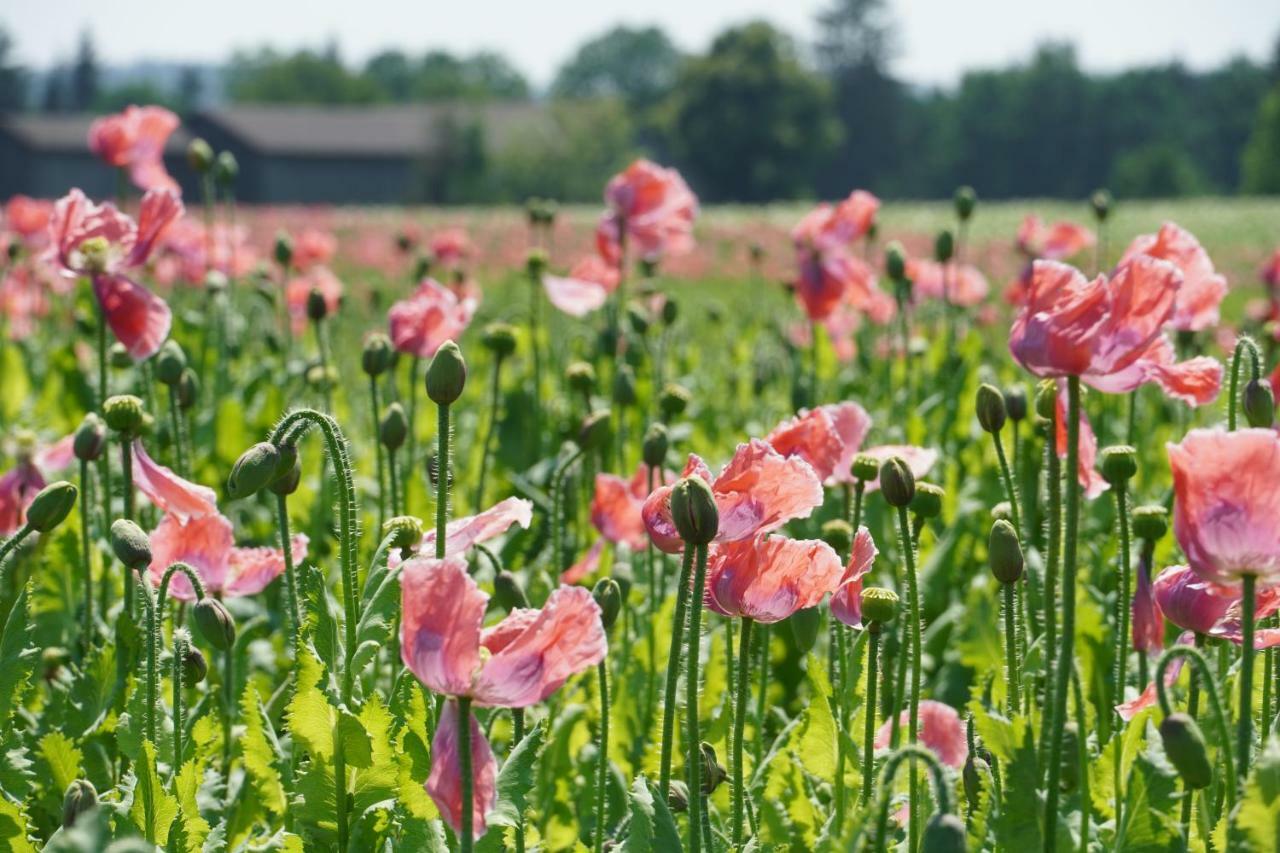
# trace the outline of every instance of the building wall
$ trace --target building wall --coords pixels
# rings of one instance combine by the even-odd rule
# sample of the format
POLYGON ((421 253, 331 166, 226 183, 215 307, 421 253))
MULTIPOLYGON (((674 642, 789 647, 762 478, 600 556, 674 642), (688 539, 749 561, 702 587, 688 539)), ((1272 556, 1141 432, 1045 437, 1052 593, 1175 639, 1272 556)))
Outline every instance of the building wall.
POLYGON ((371 203, 392 204, 413 201, 419 193, 413 163, 407 158, 298 157, 271 156, 260 158, 255 201, 274 203, 333 203, 340 204, 371 203))
MULTIPOLYGON (((115 199, 120 189, 118 173, 87 152, 59 151, 34 152, 8 134, 0 132, 0 202, 16 194, 23 194, 38 198, 56 199, 62 197, 72 188, 79 188, 92 199, 102 201, 115 199)), ((185 199, 198 199, 198 185, 182 157, 165 157, 167 170, 181 183, 185 199)), ((137 190, 130 185, 129 193, 136 196, 137 190)))

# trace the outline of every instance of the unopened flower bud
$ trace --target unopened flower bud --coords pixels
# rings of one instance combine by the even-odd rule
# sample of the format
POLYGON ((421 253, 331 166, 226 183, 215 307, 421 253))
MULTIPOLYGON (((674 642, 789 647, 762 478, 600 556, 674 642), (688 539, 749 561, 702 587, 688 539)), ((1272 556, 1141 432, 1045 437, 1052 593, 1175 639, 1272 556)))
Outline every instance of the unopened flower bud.
POLYGON ((606 633, 610 631, 616 621, 621 609, 622 599, 619 584, 611 578, 601 578, 596 584, 592 591, 592 596, 600 609, 602 625, 606 633))
POLYGON ((1162 505, 1144 505, 1134 508, 1132 515, 1132 524, 1134 535, 1141 539, 1153 542, 1163 538, 1168 529, 1168 513, 1162 505))
POLYGON ((860 453, 855 456, 850 469, 855 479, 864 482, 875 482, 879 476, 880 462, 874 455, 860 453))
POLYGON ((460 349, 454 341, 448 340, 436 352, 427 370, 426 377, 426 386, 428 397, 439 406, 449 406, 461 396, 465 386, 467 375, 467 368, 460 349))
POLYGON ((923 519, 932 519, 941 515, 943 501, 945 494, 943 489, 935 484, 924 482, 918 482, 915 488, 915 493, 910 505, 911 512, 923 519))
POLYGON ((968 849, 965 823, 954 814, 938 812, 932 815, 926 823, 921 840, 921 850, 927 853, 965 853, 968 849))
POLYGON ((103 417, 108 427, 125 437, 130 437, 138 435, 142 428, 144 419, 144 411, 141 399, 132 395, 116 395, 108 398, 103 404, 103 417))
POLYGON ((227 481, 227 494, 233 499, 245 498, 258 493, 283 473, 280 466, 281 460, 279 447, 270 442, 259 442, 244 452, 234 464, 227 481))
POLYGON ((110 541, 113 552, 118 560, 129 569, 138 570, 146 569, 152 561, 152 552, 147 534, 133 521, 126 519, 116 519, 110 527, 110 541))
POLYGON ((716 752, 712 745, 704 741, 700 745, 700 752, 702 764, 700 778, 703 794, 709 797, 728 776, 726 769, 719 764, 716 752))
POLYGON ((548 267, 548 260, 546 252, 540 249, 535 249, 530 251, 526 257, 526 270, 531 279, 540 282, 548 267))
POLYGON ((274 257, 277 263, 282 267, 288 269, 291 265, 294 252, 293 242, 290 236, 286 232, 281 232, 277 234, 274 245, 274 257))
POLYGON ((894 282, 901 282, 906 280, 906 254, 900 242, 895 241, 886 246, 885 257, 885 266, 888 277, 894 282))
POLYGON ((77 779, 70 783, 64 795, 62 818, 62 828, 71 829, 75 824, 78 818, 96 807, 98 803, 98 795, 95 787, 88 779, 77 779))
POLYGON ((26 509, 26 525, 38 533, 46 533, 53 530, 65 520, 75 505, 78 492, 76 486, 66 481, 58 481, 45 486, 37 493, 26 509))
POLYGON ((185 411, 195 405, 199 397, 199 381, 193 369, 188 368, 183 371, 177 387, 177 399, 179 408, 185 411))
POLYGON ((843 519, 832 519, 823 524, 821 530, 821 539, 839 554, 847 554, 852 544, 854 532, 851 524, 843 519))
POLYGON ((861 613, 863 621, 871 626, 881 626, 893 621, 899 612, 900 598, 893 590, 877 587, 865 587, 860 594, 860 601, 861 613))
POLYGON ((499 360, 507 357, 514 353, 516 346, 516 330, 511 324, 500 322, 495 322, 487 325, 482 332, 482 344, 499 360))
POLYGON ((955 191, 954 198, 954 205, 958 219, 964 222, 970 219, 975 209, 977 201, 977 195, 973 188, 969 186, 961 186, 955 191))
POLYGON ((1025 560, 1017 532, 1011 523, 1005 520, 997 520, 992 526, 989 537, 989 563, 993 576, 1002 584, 1012 584, 1021 579, 1024 570, 1025 560))
POLYGON ((682 478, 673 488, 670 498, 670 507, 675 527, 684 542, 691 545, 704 545, 710 543, 718 532, 719 516, 713 493, 706 481, 696 476, 682 478))
POLYGON ((233 617, 222 602, 206 595, 192 606, 192 619, 198 631, 208 644, 220 651, 225 651, 231 647, 235 640, 236 628, 233 617))
POLYGON ((985 759, 971 751, 967 755, 962 772, 962 781, 966 799, 971 809, 979 807, 979 796, 986 787, 987 777, 990 772, 989 766, 985 759))
POLYGON ((612 434, 612 417, 610 409, 601 409, 590 414, 584 419, 578 432, 577 443, 585 451, 598 450, 608 444, 612 434))
POLYGON ((1105 447, 1099 454, 1098 468, 1107 482, 1117 488, 1122 486, 1137 473, 1136 449, 1126 445, 1105 447))
POLYGON ((908 507, 915 495, 915 478, 908 464, 900 457, 894 456, 884 461, 880 466, 879 478, 882 494, 889 505, 895 507, 908 507))
POLYGON ((673 298, 668 295, 663 303, 661 314, 661 318, 664 324, 669 327, 675 323, 679 315, 679 309, 678 302, 673 298))
POLYGON ((328 310, 328 306, 323 292, 316 288, 312 288, 308 294, 305 306, 306 314, 309 319, 315 322, 321 321, 327 316, 328 310))
POLYGON ((399 402, 392 402, 386 409, 379 425, 379 439, 385 447, 393 451, 398 450, 407 440, 409 424, 403 408, 399 402))
POLYGON ((187 366, 187 361, 181 345, 172 339, 168 339, 162 346, 155 359, 155 375, 158 381, 171 387, 176 385, 180 380, 183 371, 187 366))
POLYGON ((76 431, 73 441, 73 448, 76 458, 83 461, 96 461, 104 450, 106 442, 106 423, 95 413, 88 413, 76 431))
POLYGON ((1012 521, 1012 507, 1009 501, 1005 500, 997 503, 991 508, 991 516, 993 520, 997 520, 1012 521))
POLYGON ((935 240, 934 255, 936 261, 944 264, 949 262, 953 257, 955 245, 954 236, 950 229, 943 229, 937 236, 935 240))
POLYGON ((1269 428, 1274 424, 1275 404, 1275 399, 1269 383, 1255 378, 1246 383, 1243 393, 1243 408, 1247 423, 1253 428, 1269 428))
POLYGON ((984 383, 978 388, 975 407, 978 420, 982 428, 989 433, 997 433, 1001 431, 1006 421, 1007 413, 1003 394, 992 385, 984 383))
POLYGON ((613 386, 613 397, 614 403, 620 406, 629 406, 634 404, 637 398, 636 391, 636 380, 634 371, 628 364, 619 364, 615 372, 613 386))
POLYGON ((367 337, 363 346, 361 361, 363 370, 369 377, 377 377, 384 373, 391 367, 393 350, 391 342, 385 334, 375 333, 367 337))
POLYGON ((673 781, 669 784, 668 797, 668 805, 670 810, 674 813, 681 813, 688 810, 689 801, 687 784, 681 781, 673 781))
POLYGON ((1003 392, 1005 407, 1009 418, 1017 423, 1025 419, 1028 413, 1027 399, 1025 390, 1019 386, 1011 386, 1003 392))
POLYGON ((222 188, 229 188, 233 186, 239 174, 239 167, 237 159, 231 151, 223 150, 217 154, 214 166, 215 172, 215 179, 222 188))
POLYGON ((412 516, 396 516, 383 523, 382 530, 384 539, 389 537, 388 547, 401 550, 411 549, 422 541, 424 534, 424 524, 419 518, 412 516))
POLYGON ((1036 389, 1035 406, 1037 415, 1047 421, 1056 419, 1057 396, 1058 396, 1057 386, 1054 380, 1048 379, 1039 382, 1036 389))
POLYGON ((182 662, 183 680, 188 687, 192 687, 203 682, 207 675, 208 667, 206 658, 198 648, 188 644, 185 650, 182 662))
POLYGON ((518 579, 513 573, 503 570, 496 574, 494 580, 494 599, 496 604, 508 611, 523 608, 528 608, 529 604, 526 593, 518 579))
POLYGON ((627 304, 626 312, 627 320, 629 326, 636 335, 640 336, 644 336, 648 331, 650 324, 649 318, 643 306, 633 301, 627 304))
POLYGON ((202 138, 196 137, 189 142, 186 154, 189 166, 197 173, 203 174, 209 170, 213 163, 214 153, 209 143, 202 138))
POLYGON ((1092 193, 1090 200, 1095 216, 1099 222, 1105 221, 1108 217, 1113 200, 1109 191, 1104 188, 1100 188, 1092 193))
POLYGON ((660 470, 666 457, 669 447, 669 436, 667 428, 661 423, 655 422, 649 426, 644 435, 642 445, 642 454, 644 463, 649 467, 660 470))
POLYGON ((1181 777, 1187 788, 1200 789, 1208 787, 1212 780, 1212 768, 1209 762, 1204 738, 1199 727, 1193 718, 1184 713, 1178 712, 1166 716, 1159 726, 1159 732, 1166 755, 1181 777))
POLYGON ((691 400, 691 394, 687 388, 676 383, 668 383, 661 391, 659 399, 659 407, 664 420, 669 420, 682 414, 686 411, 691 400))
POLYGON ((597 379, 595 369, 589 362, 577 361, 569 364, 565 371, 565 381, 570 390, 577 394, 588 395, 595 391, 597 379))

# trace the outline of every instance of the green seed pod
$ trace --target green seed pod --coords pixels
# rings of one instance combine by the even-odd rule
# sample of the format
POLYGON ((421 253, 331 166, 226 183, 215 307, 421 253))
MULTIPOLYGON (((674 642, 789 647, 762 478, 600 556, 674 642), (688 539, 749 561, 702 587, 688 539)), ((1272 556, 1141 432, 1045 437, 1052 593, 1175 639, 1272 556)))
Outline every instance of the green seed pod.
POLYGON ((662 322, 669 327, 675 323, 679 315, 679 307, 678 302, 673 298, 668 295, 662 305, 661 316, 662 322))
POLYGON ((872 482, 877 480, 879 476, 880 461, 870 454, 860 453, 854 457, 851 468, 853 476, 857 480, 865 482, 872 482))
POLYGON ((1052 380, 1045 379, 1037 384, 1035 402, 1036 414, 1047 421, 1055 419, 1058 393, 1056 383, 1052 380))
POLYGON ((915 478, 909 466, 901 457, 894 456, 884 461, 881 465, 879 475, 882 494, 889 505, 895 507, 908 507, 915 495, 915 478))
POLYGON ((171 387, 177 384, 187 366, 187 361, 181 345, 172 339, 168 339, 162 346, 155 359, 155 375, 158 381, 171 387))
POLYGON ((592 596, 601 610, 601 622, 606 634, 610 631, 615 623, 620 612, 622 604, 622 597, 619 585, 611 578, 601 578, 596 584, 592 591, 592 596))
POLYGON ((1021 579, 1025 564, 1024 557, 1018 535, 1012 524, 1005 520, 997 520, 992 526, 989 537, 989 565, 993 575, 1001 584, 1012 584, 1021 579))
POLYGON ((801 654, 805 654, 812 650, 816 642, 821 623, 821 613, 818 607, 812 607, 798 610, 787 619, 796 645, 801 654))
POLYGON ((239 174, 239 168, 237 159, 231 151, 225 150, 218 153, 214 166, 215 172, 215 179, 221 188, 227 189, 233 186, 239 174))
POLYGON ((718 532, 719 514, 710 486, 699 476, 681 478, 673 488, 670 499, 670 507, 675 527, 684 542, 691 545, 704 545, 710 543, 718 532))
POLYGON ((1269 428, 1274 424, 1275 406, 1275 399, 1269 383, 1251 379, 1245 386, 1243 394, 1243 408, 1247 422, 1251 427, 1260 428, 1269 428))
POLYGON ((1109 191, 1103 187, 1091 193, 1090 202, 1095 216, 1099 222, 1104 222, 1108 217, 1113 200, 1109 191))
POLYGON ((369 335, 364 342, 362 353, 362 369, 369 377, 377 377, 384 373, 391 367, 393 350, 391 342, 387 336, 379 332, 369 335))
POLYGON ((406 414, 399 402, 393 402, 386 409, 379 426, 379 439, 385 447, 393 451, 398 450, 407 440, 409 426, 406 414))
POLYGON ((823 541, 839 554, 847 554, 852 544, 854 533, 852 526, 846 521, 842 519, 832 519, 822 525, 820 536, 823 541))
POLYGON ((76 431, 73 441, 73 447, 76 458, 83 461, 95 461, 101 456, 106 444, 106 424, 96 413, 88 413, 76 431))
POLYGON ((577 361, 569 364, 565 371, 565 381, 568 388, 576 394, 589 395, 595 391, 597 384, 597 379, 595 369, 589 362, 577 361))
POLYGON ((952 231, 948 229, 943 229, 937 236, 935 240, 934 255, 936 261, 944 264, 950 261, 954 254, 955 243, 952 231))
POLYGON ((876 587, 867 587, 862 590, 860 597, 861 612, 863 621, 871 626, 882 626, 893 621, 899 612, 900 602, 899 596, 893 590, 876 587))
POLYGON ((57 481, 46 486, 38 492, 26 509, 26 525, 40 534, 50 532, 63 522, 75 506, 78 492, 76 486, 66 481, 57 481))
POLYGON ((196 137, 189 142, 186 154, 188 164, 196 173, 203 174, 211 168, 214 160, 214 153, 209 143, 202 138, 196 137))
POLYGON ((648 332, 650 324, 649 318, 643 306, 633 301, 627 304, 626 313, 628 324, 632 331, 639 336, 644 336, 648 332))
POLYGON ((906 272, 905 268, 906 258, 906 252, 899 242, 895 241, 886 246, 885 261, 886 273, 893 282, 897 283, 906 281, 906 272))
POLYGON ((494 579, 494 600, 496 604, 509 612, 515 609, 528 608, 529 604, 526 594, 519 580, 513 573, 504 570, 497 573, 494 579))
POLYGON ((235 641, 236 629, 234 619, 224 605, 216 599, 206 596, 195 603, 192 608, 192 619, 197 630, 209 645, 220 651, 227 651, 235 641))
POLYGON ((659 407, 664 420, 669 420, 682 414, 686 411, 691 400, 691 392, 683 386, 676 383, 668 383, 661 391, 659 399, 659 407))
POLYGON ((1178 712, 1166 716, 1158 728, 1166 755, 1177 770, 1187 788, 1200 789, 1208 787, 1212 781, 1212 768, 1208 759, 1205 741, 1200 729, 1194 719, 1185 713, 1178 712))
POLYGON ((419 544, 424 536, 424 524, 419 518, 412 516, 396 516, 386 521, 382 526, 382 532, 384 539, 390 537, 389 547, 401 550, 410 549, 419 544))
POLYGON ((526 271, 530 278, 540 283, 542 277, 545 273, 548 267, 548 258, 546 252, 540 249, 533 249, 526 255, 526 271))
POLYGON ((987 775, 990 771, 989 765, 984 759, 973 752, 969 752, 962 770, 962 779, 966 800, 971 810, 979 806, 979 796, 986 786, 987 775))
POLYGON ((710 796, 728 777, 726 769, 719 764, 716 752, 712 745, 704 741, 700 743, 700 749, 702 765, 701 769, 700 780, 704 796, 710 796))
POLYGON ((116 395, 108 398, 103 404, 103 417, 108 427, 125 437, 132 437, 137 435, 143 427, 144 413, 143 403, 140 398, 132 395, 116 395))
POLYGON ((1136 451, 1133 447, 1125 445, 1105 447, 1099 454, 1098 468, 1106 481, 1116 488, 1122 486, 1137 473, 1136 451))
POLYGON ((314 322, 319 322, 325 319, 328 313, 328 306, 324 294, 317 288, 312 288, 308 294, 305 307, 307 317, 314 322))
POLYGON ((613 383, 613 400, 616 405, 625 406, 634 405, 637 399, 636 388, 636 377, 633 369, 628 364, 619 364, 616 370, 613 383))
POLYGON ((1003 394, 1005 406, 1008 416, 1015 424, 1025 419, 1028 413, 1027 399, 1025 390, 1019 386, 1011 386, 1005 390, 1003 394))
POLYGON ((232 500, 252 496, 265 488, 281 474, 281 461, 279 448, 270 442, 259 442, 244 452, 234 464, 227 481, 227 493, 232 500))
POLYGON ((198 648, 188 644, 185 650, 182 663, 183 675, 183 680, 186 686, 192 687, 203 682, 207 676, 208 666, 206 658, 198 648))
POLYGON ((287 269, 291 266, 294 252, 293 242, 290 236, 285 232, 282 231, 277 234, 275 241, 273 254, 276 261, 280 266, 287 269))
POLYGON ((152 560, 152 553, 148 536, 135 522, 125 519, 118 519, 111 524, 109 539, 114 553, 119 561, 129 569, 144 570, 149 566, 152 560))
POLYGON ((661 469, 669 448, 669 435, 666 427, 661 423, 655 422, 649 426, 644 435, 642 445, 642 454, 644 463, 648 466, 657 469, 661 469))
POLYGON ((78 779, 71 782, 64 795, 62 818, 62 828, 71 830, 79 817, 97 806, 98 798, 95 786, 89 781, 85 779, 78 779))
POLYGON ((954 193, 954 205, 957 216, 960 221, 965 222, 970 219, 976 208, 977 196, 973 188, 969 186, 960 186, 954 193))
POLYGON ((446 341, 436 352, 427 370, 426 377, 426 386, 428 397, 438 405, 445 406, 453 404, 461 395, 464 389, 467 377, 466 364, 460 349, 454 341, 446 341))
POLYGON ((610 409, 603 409, 593 412, 584 419, 580 427, 577 438, 577 443, 583 450, 588 452, 600 449, 608 445, 612 435, 612 415, 610 409))
POLYGON ((1006 422, 1007 412, 1003 394, 992 385, 984 383, 978 388, 975 405, 978 420, 983 430, 989 433, 997 433, 1001 431, 1006 422))
POLYGON ((935 813, 927 820, 922 837, 921 853, 967 853, 968 848, 964 822, 952 814, 935 813))
POLYGON ((177 389, 177 399, 180 409, 185 411, 193 407, 198 400, 200 386, 198 378, 193 369, 187 368, 182 373, 177 389))
POLYGON ((1168 512, 1162 505, 1144 505, 1135 508, 1132 512, 1131 521, 1134 533, 1138 538, 1153 542, 1163 538, 1168 529, 1168 512))
POLYGON ((517 341, 515 328, 507 323, 495 322, 487 325, 482 332, 482 343, 496 358, 500 360, 513 354, 515 350, 517 341))
POLYGON ((944 490, 935 484, 924 482, 920 482, 916 484, 914 496, 910 504, 910 508, 913 513, 923 519, 932 519, 941 515, 943 502, 945 495, 944 490))

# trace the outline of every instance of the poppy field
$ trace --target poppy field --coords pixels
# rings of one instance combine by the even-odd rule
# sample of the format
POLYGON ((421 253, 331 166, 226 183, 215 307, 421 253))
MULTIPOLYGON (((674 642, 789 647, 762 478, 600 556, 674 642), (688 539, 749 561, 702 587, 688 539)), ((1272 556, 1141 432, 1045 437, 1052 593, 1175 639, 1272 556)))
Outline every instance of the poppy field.
POLYGON ((0 233, 0 837, 9 850, 673 851, 1276 850, 1280 819, 1280 444, 1272 386, 1280 372, 1280 212, 1271 201, 1132 203, 1100 191, 1077 204, 988 203, 966 186, 949 203, 898 203, 861 190, 814 206, 704 209, 677 170, 637 159, 609 181, 592 210, 532 198, 523 210, 258 207, 236 204, 237 162, 196 139, 187 154, 204 192, 184 199, 159 156, 178 119, 160 107, 133 107, 95 122, 88 144, 121 183, 115 198, 8 199, 0 233))

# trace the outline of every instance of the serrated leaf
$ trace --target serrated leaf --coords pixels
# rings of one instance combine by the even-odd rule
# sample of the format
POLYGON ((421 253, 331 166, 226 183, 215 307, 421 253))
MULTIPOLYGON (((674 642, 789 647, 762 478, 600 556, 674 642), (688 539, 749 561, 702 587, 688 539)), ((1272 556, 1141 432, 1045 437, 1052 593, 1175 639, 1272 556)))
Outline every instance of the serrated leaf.
POLYGON ((638 776, 629 792, 631 821, 629 833, 623 844, 623 849, 629 853, 648 853, 652 851, 672 851, 679 853, 683 848, 677 827, 665 801, 655 795, 656 787, 643 776, 638 776))
POLYGON ((395 800, 398 784, 398 769, 391 742, 392 716, 378 694, 373 694, 361 709, 358 721, 368 741, 370 753, 367 766, 357 771, 355 775, 353 794, 353 804, 355 809, 362 811, 383 800, 395 800))
POLYGON ((257 690, 251 684, 246 686, 241 701, 241 717, 245 730, 239 742, 247 776, 254 787, 263 806, 274 815, 283 815, 285 808, 285 795, 280 775, 275 765, 277 757, 266 734, 266 728, 270 723, 257 690))
POLYGON ((797 739, 794 749, 799 761, 806 772, 828 782, 834 781, 836 766, 836 725, 830 707, 831 688, 826 676, 825 667, 816 656, 810 655, 807 661, 807 674, 813 693, 802 714, 800 723, 795 734, 797 739))
POLYGON ((343 757, 348 767, 362 769, 370 767, 373 759, 373 748, 372 741, 359 718, 344 710, 338 710, 338 732, 343 748, 343 757))
POLYGON ((149 741, 144 741, 141 747, 140 760, 135 763, 132 770, 135 781, 134 789, 135 795, 129 814, 135 825, 150 839, 160 843, 168 839, 170 828, 178 812, 178 800, 165 790, 156 769, 156 747, 149 741), (148 797, 151 803, 151 814, 148 820, 147 807, 148 797))
POLYGON ((0 637, 0 729, 5 729, 26 687, 40 650, 27 644, 31 629, 28 619, 28 596, 25 587, 15 600, 0 637))
POLYGON ((319 658, 330 672, 336 672, 343 653, 336 610, 322 572, 313 564, 307 562, 299 567, 300 583, 309 636, 319 658))
POLYGON ((60 798, 72 782, 80 776, 83 757, 81 750, 61 732, 49 732, 39 740, 37 750, 45 774, 44 781, 48 790, 60 798))
POLYGON ((297 675, 297 688, 289 704, 287 713, 290 731, 297 745, 301 745, 310 755, 313 762, 332 763, 334 747, 334 734, 337 712, 317 685, 323 677, 321 663, 306 645, 302 643, 295 664, 297 675))
POLYGON ((28 836, 28 819, 21 807, 0 796, 0 841, 6 849, 18 853, 33 853, 37 849, 31 842, 28 836))
POLYGON ((528 805, 527 796, 533 787, 535 779, 534 767, 545 737, 545 725, 541 723, 532 728, 512 750, 499 772, 496 785, 497 799, 488 819, 491 824, 498 826, 516 826, 528 805))

